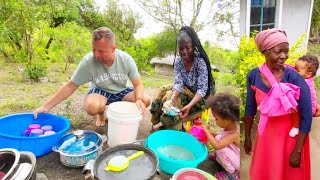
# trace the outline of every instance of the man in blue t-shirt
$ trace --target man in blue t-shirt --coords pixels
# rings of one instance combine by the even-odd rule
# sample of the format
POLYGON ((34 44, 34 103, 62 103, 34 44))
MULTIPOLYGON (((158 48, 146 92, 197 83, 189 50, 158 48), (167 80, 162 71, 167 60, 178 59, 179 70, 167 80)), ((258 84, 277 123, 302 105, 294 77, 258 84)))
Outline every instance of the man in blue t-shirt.
POLYGON ((83 57, 76 70, 69 81, 57 91, 55 95, 49 99, 46 103, 34 111, 34 118, 37 118, 38 113, 48 112, 58 104, 70 96, 81 85, 90 82, 90 89, 84 101, 85 110, 88 114, 93 116, 97 115, 96 126, 105 126, 105 118, 104 113, 106 104, 118 101, 126 101, 135 102, 138 108, 144 116, 146 113, 146 107, 150 105, 151 98, 144 92, 144 88, 136 65, 132 57, 127 53, 117 49, 115 43, 115 37, 112 31, 109 28, 101 27, 93 31, 92 38, 92 51, 83 57), (126 86, 129 79, 134 87, 126 86))

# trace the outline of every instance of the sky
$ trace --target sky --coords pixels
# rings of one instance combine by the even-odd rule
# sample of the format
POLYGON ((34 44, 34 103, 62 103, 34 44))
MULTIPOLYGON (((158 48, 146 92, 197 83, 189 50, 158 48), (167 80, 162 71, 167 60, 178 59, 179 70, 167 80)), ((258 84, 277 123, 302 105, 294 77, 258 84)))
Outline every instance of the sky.
MULTIPOLYGON (((165 24, 156 20, 146 12, 138 5, 132 0, 119 0, 120 2, 125 4, 131 8, 134 12, 138 13, 141 17, 142 22, 144 23, 142 27, 138 29, 137 33, 135 35, 136 38, 144 38, 149 36, 153 34, 161 32, 164 28, 165 24)), ((219 39, 215 32, 214 32, 210 26, 206 26, 205 28, 197 33, 201 42, 208 41, 213 44, 215 44, 224 48, 233 49, 237 49, 239 40, 238 38, 230 37, 224 37, 223 39, 219 39)), ((106 6, 106 0, 95 0, 95 2, 98 6, 102 8, 106 6)), ((202 7, 202 12, 206 12, 209 11, 204 8, 208 8, 207 7, 205 3, 202 7)), ((200 12, 199 19, 205 18, 206 14, 200 12)), ((223 30, 227 28, 223 25, 220 25, 215 28, 217 28, 223 30)), ((240 25, 236 23, 236 31, 240 32, 240 25)), ((192 7, 184 7, 183 9, 186 11, 192 7)), ((226 0, 218 0, 218 2, 224 1, 228 1, 226 0)), ((208 2, 210 0, 205 0, 204 3, 208 2)), ((217 8, 219 7, 219 3, 217 3, 217 8)), ((240 9, 240 4, 239 7, 235 7, 240 9)), ((187 14, 189 13, 184 13, 187 14)))

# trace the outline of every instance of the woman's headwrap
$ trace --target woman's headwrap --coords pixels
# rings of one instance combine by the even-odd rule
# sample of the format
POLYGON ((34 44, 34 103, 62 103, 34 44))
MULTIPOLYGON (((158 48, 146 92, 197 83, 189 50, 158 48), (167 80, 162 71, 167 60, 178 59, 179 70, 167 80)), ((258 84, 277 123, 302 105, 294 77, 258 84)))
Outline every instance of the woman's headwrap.
POLYGON ((255 42, 260 52, 262 53, 267 50, 272 48, 277 45, 286 42, 284 43, 288 43, 288 39, 285 31, 277 29, 267 29, 269 30, 264 30, 258 33, 255 38, 255 42))

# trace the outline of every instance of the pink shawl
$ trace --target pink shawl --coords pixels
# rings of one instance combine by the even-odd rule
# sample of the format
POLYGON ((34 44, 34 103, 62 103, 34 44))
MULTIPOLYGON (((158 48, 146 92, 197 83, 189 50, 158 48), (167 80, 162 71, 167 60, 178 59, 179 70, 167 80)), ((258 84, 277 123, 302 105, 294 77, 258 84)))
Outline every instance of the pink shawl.
POLYGON ((259 67, 260 73, 261 73, 266 77, 269 82, 271 86, 271 88, 264 100, 260 103, 259 107, 260 111, 260 121, 258 127, 258 131, 260 134, 264 134, 263 133, 268 121, 268 117, 278 116, 292 113, 297 111, 297 106, 298 104, 296 100, 300 99, 299 98, 300 92, 300 87, 297 86, 289 83, 285 83, 279 82, 277 81, 272 73, 265 63, 263 65, 259 67))

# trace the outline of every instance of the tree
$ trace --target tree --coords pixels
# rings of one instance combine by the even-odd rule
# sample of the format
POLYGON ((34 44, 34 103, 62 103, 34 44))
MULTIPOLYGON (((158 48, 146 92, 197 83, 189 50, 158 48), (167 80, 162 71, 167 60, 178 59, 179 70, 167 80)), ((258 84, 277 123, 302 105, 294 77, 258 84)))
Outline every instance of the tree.
MULTIPOLYGON (((80 10, 84 10, 80 8, 81 3, 89 6, 88 1, 78 0, 72 1, 64 0, 40 1, 26 0, 11 0, 7 1, 3 1, 0 5, 0 33, 1 37, 0 44, 0 51, 8 60, 14 56, 23 62, 27 60, 31 64, 34 56, 34 49, 39 47, 39 43, 33 43, 35 31, 44 29, 44 22, 48 22, 52 29, 56 28, 67 22, 75 21, 79 24, 83 24, 80 14, 80 10), (18 51, 19 57, 16 56, 18 51)), ((48 50, 53 40, 53 37, 48 38, 45 48, 48 55, 48 50)))
MULTIPOLYGON (((67 0, 53 0, 49 1, 40 1, 37 4, 38 8, 40 6, 47 12, 46 15, 43 20, 49 23, 49 27, 53 29, 54 29, 68 22, 75 22, 80 25, 84 24, 86 23, 84 15, 86 14, 86 10, 89 9, 91 10, 92 5, 91 1, 85 0, 86 1, 79 0, 75 0, 71 1, 67 0)), ((45 51, 48 56, 49 53, 49 49, 54 39, 52 34, 48 40, 45 47, 45 51)), ((49 55, 48 58, 49 60, 49 55)))
POLYGON ((314 0, 313 10, 311 24, 310 33, 312 34, 309 36, 314 37, 319 37, 320 33, 319 28, 320 30, 320 0, 314 0))
POLYGON ((174 31, 170 28, 166 28, 163 31, 151 37, 156 45, 157 47, 157 52, 156 56, 163 57, 164 57, 167 55, 173 54, 175 52, 176 46, 176 35, 174 31))
POLYGON ((90 49, 90 35, 92 30, 102 26, 110 27, 116 35, 118 48, 130 46, 135 40, 133 35, 142 24, 141 22, 129 7, 119 4, 114 0, 108 0, 107 8, 104 12, 100 12, 93 2, 93 0, 53 0, 49 1, 41 0, 0 0, 0 54, 4 57, 7 62, 10 61, 26 63, 26 71, 33 80, 45 75, 45 67, 47 62, 66 61, 65 69, 68 68, 69 63, 77 62, 78 58, 90 49))
MULTIPOLYGON (((150 0, 135 0, 136 3, 150 15, 155 19, 168 25, 177 33, 181 26, 188 25, 193 27, 197 31, 202 30, 205 26, 210 25, 214 30, 218 24, 223 24, 229 26, 229 30, 224 29, 224 33, 230 32, 234 36, 239 36, 237 32, 234 29, 234 25, 238 22, 239 12, 239 8, 235 8, 239 4, 238 0, 212 0, 208 1, 200 0, 164 0, 160 1, 150 0)), ((221 30, 219 33, 223 35, 221 30)))
POLYGON ((119 3, 114 0, 108 0, 107 4, 107 8, 104 13, 103 16, 105 23, 115 34, 117 41, 117 45, 121 48, 132 45, 134 40, 134 33, 136 33, 138 29, 142 26, 142 23, 139 19, 139 15, 135 13, 127 6, 119 3))
POLYGON ((133 45, 127 47, 126 46, 124 50, 130 54, 136 62, 137 66, 138 66, 139 70, 141 70, 149 72, 153 69, 150 63, 149 63, 152 58, 155 57, 164 57, 167 55, 171 55, 174 51, 176 47, 175 48, 175 43, 176 37, 175 32, 170 28, 166 28, 165 30, 157 34, 155 34, 146 38, 142 38, 135 41, 133 45))

